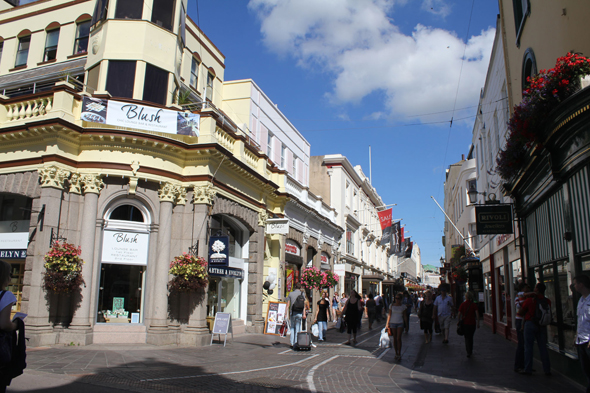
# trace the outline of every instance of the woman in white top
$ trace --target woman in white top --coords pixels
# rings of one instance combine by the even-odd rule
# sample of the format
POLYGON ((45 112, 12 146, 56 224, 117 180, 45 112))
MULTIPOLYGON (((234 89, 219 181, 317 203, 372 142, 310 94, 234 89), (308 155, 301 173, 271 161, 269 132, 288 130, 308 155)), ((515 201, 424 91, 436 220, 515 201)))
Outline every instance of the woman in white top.
MULTIPOLYGON (((13 293, 4 289, 10 284, 12 266, 4 261, 0 260, 0 283, 2 291, 0 291, 1 298, 0 299, 0 330, 4 332, 11 332, 17 329, 17 324, 10 319, 11 313, 12 305, 16 303, 16 299, 13 293)), ((6 392, 6 385, 0 383, 0 392, 6 392)))
POLYGON ((395 296, 394 302, 390 307, 386 324, 389 329, 390 340, 393 340, 394 349, 396 353, 395 360, 401 360, 402 338, 402 333, 408 318, 405 305, 402 305, 403 294, 399 293, 395 296))

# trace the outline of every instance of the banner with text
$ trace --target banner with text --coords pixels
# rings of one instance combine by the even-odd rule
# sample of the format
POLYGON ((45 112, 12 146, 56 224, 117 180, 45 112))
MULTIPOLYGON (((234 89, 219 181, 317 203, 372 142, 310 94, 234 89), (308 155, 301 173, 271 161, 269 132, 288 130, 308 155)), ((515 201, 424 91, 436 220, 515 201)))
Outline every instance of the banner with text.
POLYGON ((392 223, 392 208, 386 210, 378 212, 379 220, 382 231, 382 235, 380 243, 383 246, 391 243, 392 223))
POLYGON ((81 119, 85 121, 124 127, 134 128, 143 130, 194 136, 199 136, 199 131, 200 115, 187 112, 182 112, 130 103, 99 99, 88 97, 84 97, 81 119))

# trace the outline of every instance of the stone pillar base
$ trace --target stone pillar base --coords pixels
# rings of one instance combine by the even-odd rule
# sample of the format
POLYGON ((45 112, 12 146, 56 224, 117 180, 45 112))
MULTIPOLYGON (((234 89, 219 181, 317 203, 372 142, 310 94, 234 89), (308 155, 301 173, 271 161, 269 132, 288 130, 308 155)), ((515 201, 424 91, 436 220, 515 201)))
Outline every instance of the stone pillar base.
POLYGON ((249 333, 259 334, 263 334, 264 330, 264 322, 263 320, 261 321, 254 321, 251 325, 247 325, 246 328, 246 332, 249 333))
POLYGON ((169 330, 159 329, 148 329, 147 334, 147 341, 146 339, 147 344, 155 345, 159 346, 166 345, 172 345, 177 344, 177 340, 178 332, 169 330))
POLYGON ((58 334, 50 328, 45 328, 37 329, 27 326, 26 327, 26 336, 30 340, 26 342, 28 347, 38 347, 55 345, 58 340, 58 334))
POLYGON ((92 329, 73 329, 69 328, 63 330, 59 335, 57 342, 59 344, 70 344, 83 346, 93 344, 93 333, 92 329))
POLYGON ((179 333, 178 338, 178 346, 194 346, 199 347, 209 345, 211 340, 211 336, 207 327, 187 327, 183 332, 179 333))

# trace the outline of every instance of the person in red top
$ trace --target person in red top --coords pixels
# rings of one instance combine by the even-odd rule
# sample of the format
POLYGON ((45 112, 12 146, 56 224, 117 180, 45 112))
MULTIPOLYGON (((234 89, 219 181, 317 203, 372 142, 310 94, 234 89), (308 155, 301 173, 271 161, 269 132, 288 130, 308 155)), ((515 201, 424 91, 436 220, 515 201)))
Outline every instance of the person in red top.
POLYGON ((551 375, 550 363, 547 348, 547 327, 538 325, 534 320, 535 313, 537 308, 537 300, 545 298, 551 308, 551 303, 549 299, 546 299, 544 295, 546 288, 545 283, 538 283, 535 287, 534 292, 534 296, 526 299, 522 305, 519 315, 523 316, 524 320, 525 368, 520 374, 532 375, 533 353, 534 342, 536 339, 538 346, 540 355, 544 371, 547 376, 551 375))
POLYGON ((474 297, 472 292, 468 291, 465 295, 465 301, 460 305, 458 313, 458 321, 463 321, 463 326, 466 350, 467 352, 467 357, 471 357, 473 350, 473 339, 476 328, 479 328, 479 316, 478 305, 473 302, 474 297))

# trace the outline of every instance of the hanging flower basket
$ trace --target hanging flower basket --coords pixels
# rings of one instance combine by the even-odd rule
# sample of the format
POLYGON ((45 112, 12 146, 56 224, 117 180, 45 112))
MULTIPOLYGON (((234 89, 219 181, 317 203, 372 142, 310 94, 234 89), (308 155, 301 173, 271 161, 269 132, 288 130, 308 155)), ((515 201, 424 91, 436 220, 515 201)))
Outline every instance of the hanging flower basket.
POLYGON ((55 242, 44 258, 45 262, 44 266, 46 270, 43 279, 43 286, 46 291, 56 293, 70 293, 79 288, 84 282, 81 272, 84 261, 80 258, 81 248, 65 242, 55 242))
POLYGON ((184 253, 180 256, 176 256, 170 265, 169 274, 174 276, 169 283, 169 288, 170 292, 190 292, 205 288, 208 284, 207 262, 204 258, 191 255, 192 254, 184 253))
POLYGON ((339 276, 331 271, 321 271, 315 267, 311 267, 309 268, 305 268, 301 273, 301 282, 302 286, 306 289, 315 289, 320 290, 324 288, 331 288, 338 284, 339 280, 339 276))
POLYGON ((523 98, 519 105, 515 106, 513 113, 508 123, 508 133, 506 146, 500 152, 496 161, 497 165, 496 171, 504 181, 510 182, 520 171, 524 166, 528 151, 535 145, 542 149, 542 140, 541 135, 546 120, 551 111, 561 102, 575 93, 582 87, 581 79, 590 73, 590 59, 575 53, 569 53, 565 56, 558 58, 554 68, 547 70, 541 70, 536 76, 527 78, 529 86, 523 93, 523 98))
POLYGON ((468 273, 466 269, 462 268, 458 268, 458 269, 454 271, 451 275, 452 278, 455 283, 459 284, 463 284, 467 282, 468 277, 468 273))

